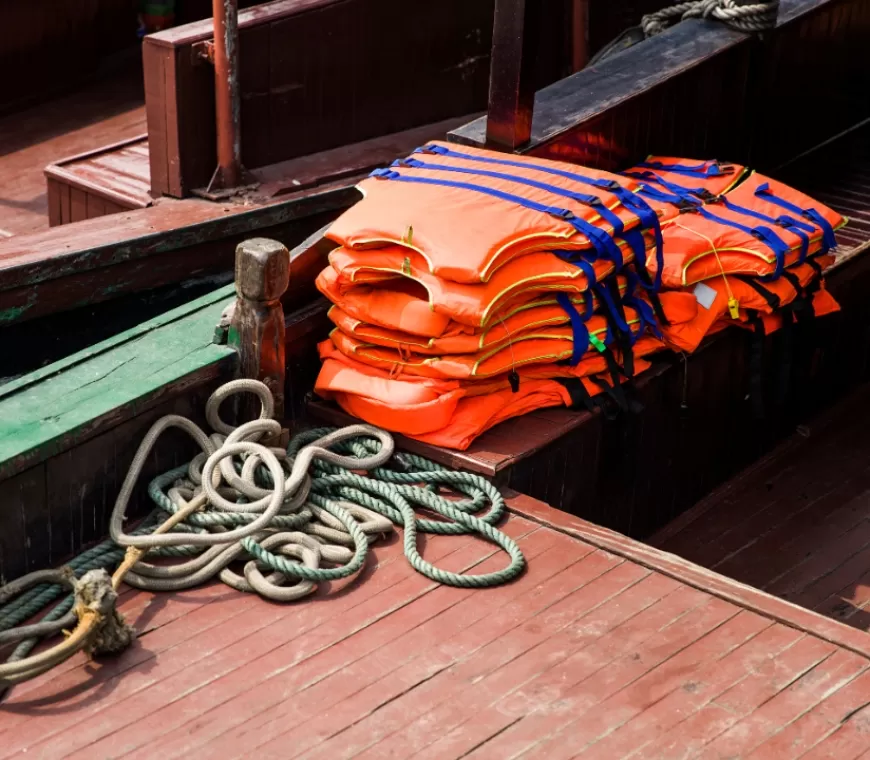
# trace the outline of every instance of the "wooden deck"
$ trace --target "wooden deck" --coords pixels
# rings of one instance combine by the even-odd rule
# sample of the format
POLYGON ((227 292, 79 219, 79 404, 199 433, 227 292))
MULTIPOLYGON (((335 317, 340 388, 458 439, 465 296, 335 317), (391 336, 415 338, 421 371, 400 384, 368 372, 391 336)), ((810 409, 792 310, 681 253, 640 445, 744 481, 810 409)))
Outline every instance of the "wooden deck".
POLYGON ((44 230, 49 226, 46 182, 43 171, 49 163, 136 136, 145 131, 145 109, 140 67, 133 67, 130 71, 92 85, 76 93, 0 118, 0 238, 44 230))
POLYGON ((822 417, 807 426, 755 466, 747 470, 654 536, 650 543, 716 571, 863 630, 870 630, 870 433, 867 428, 870 387, 864 387, 822 417))
MULTIPOLYGON (((18 687, 0 709, 0 757, 234 758, 459 757, 828 757, 846 760, 865 752, 870 721, 870 636, 689 566, 681 570, 673 558, 517 495, 504 529, 520 542, 530 564, 527 573, 513 584, 484 592, 436 586, 405 564, 397 538, 377 546, 362 578, 297 605, 275 605, 214 585, 171 596, 126 591, 122 608, 142 633, 134 647, 116 659, 97 664, 73 661, 48 678, 18 687)), ((430 537, 424 546, 427 558, 451 569, 494 569, 504 561, 489 545, 466 537, 430 537)))

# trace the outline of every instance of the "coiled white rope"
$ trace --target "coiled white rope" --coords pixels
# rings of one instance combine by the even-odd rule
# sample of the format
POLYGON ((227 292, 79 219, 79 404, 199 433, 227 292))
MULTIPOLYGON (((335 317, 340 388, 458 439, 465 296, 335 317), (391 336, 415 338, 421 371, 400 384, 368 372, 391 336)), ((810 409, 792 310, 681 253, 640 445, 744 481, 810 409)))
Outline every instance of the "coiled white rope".
POLYGON ((372 537, 392 531, 395 522, 405 527, 404 552, 415 569, 440 583, 480 588, 506 582, 521 573, 526 563, 516 543, 492 526, 504 510, 503 498, 491 484, 474 474, 442 470, 418 456, 395 457, 391 434, 368 425, 352 425, 336 431, 314 431, 296 436, 286 451, 265 445, 264 439, 280 435, 282 426, 271 418, 275 403, 266 385, 252 380, 235 380, 219 388, 206 404, 206 419, 214 432, 210 436, 189 419, 171 414, 157 421, 142 440, 119 492, 108 526, 112 541, 128 550, 111 579, 105 569, 91 569, 78 580, 70 569, 32 573, 0 589, 0 612, 9 619, 23 621, 33 608, 46 583, 66 585, 74 591, 74 610, 60 606, 45 621, 0 631, 0 645, 21 642, 9 662, 0 666, 0 689, 47 671, 83 648, 90 653, 122 650, 133 639, 133 632, 114 608, 121 581, 146 590, 175 591, 196 586, 216 577, 233 588, 283 602, 298 600, 314 591, 320 582, 351 576, 362 568, 372 537), (124 530, 125 514, 147 459, 161 435, 172 427, 186 432, 202 450, 189 464, 153 479, 148 493, 157 506, 156 516, 169 517, 152 532, 124 530), (475 532, 504 549, 512 559, 508 567, 478 576, 454 573, 432 566, 419 555, 416 546, 417 530, 450 534, 475 532), (234 428, 220 418, 219 408, 226 399, 243 391, 256 394, 261 402, 260 418, 234 428), (53 634, 78 622, 64 642, 35 656, 25 657, 36 637, 53 634), (427 507, 447 520, 418 520, 412 503, 427 507), (147 552, 184 559, 172 565, 144 561, 147 552), (455 501, 438 494, 438 486, 446 486, 473 498, 455 501), (236 573, 230 565, 243 560, 243 573, 236 573), (473 515, 489 506, 483 518, 473 515))

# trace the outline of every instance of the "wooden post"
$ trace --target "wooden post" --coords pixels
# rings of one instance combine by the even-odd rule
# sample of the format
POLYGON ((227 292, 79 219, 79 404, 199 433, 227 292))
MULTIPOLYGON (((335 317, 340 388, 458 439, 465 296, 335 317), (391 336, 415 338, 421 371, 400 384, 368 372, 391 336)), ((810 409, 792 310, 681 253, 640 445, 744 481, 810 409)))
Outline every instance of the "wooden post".
POLYGON ((488 114, 487 119, 487 144, 493 147, 514 150, 530 141, 534 100, 534 44, 538 36, 537 24, 540 16, 539 0, 496 0, 494 18, 488 114))
MULTIPOLYGON (((261 380, 269 387, 275 398, 277 419, 282 420, 284 416, 284 396, 286 367, 285 354, 285 322, 281 299, 289 284, 290 259, 288 250, 279 242, 263 238, 255 238, 240 243, 236 249, 235 272, 235 285, 237 296, 230 323, 228 341, 240 353, 240 369, 243 377, 261 380)), ((259 416, 259 403, 255 397, 245 394, 242 398, 240 411, 244 419, 252 419, 259 416)))

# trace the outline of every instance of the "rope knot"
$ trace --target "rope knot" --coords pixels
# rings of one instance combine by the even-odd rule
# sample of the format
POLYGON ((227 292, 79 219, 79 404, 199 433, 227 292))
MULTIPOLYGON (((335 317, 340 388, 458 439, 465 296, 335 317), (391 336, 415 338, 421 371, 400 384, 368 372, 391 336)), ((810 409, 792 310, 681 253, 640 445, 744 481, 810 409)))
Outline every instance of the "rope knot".
POLYGON ((775 27, 780 0, 772 0, 748 4, 739 4, 733 0, 690 0, 661 9, 655 13, 642 16, 641 27, 647 38, 660 34, 673 23, 692 18, 707 18, 717 20, 735 30, 750 33, 766 31, 775 27))
POLYGON ((116 610, 117 594, 113 587, 111 578, 105 569, 88 570, 75 584, 75 611, 80 622, 88 616, 94 616, 97 621, 85 649, 90 656, 108 653, 117 653, 128 647, 135 637, 135 631, 126 622, 121 614, 116 610))

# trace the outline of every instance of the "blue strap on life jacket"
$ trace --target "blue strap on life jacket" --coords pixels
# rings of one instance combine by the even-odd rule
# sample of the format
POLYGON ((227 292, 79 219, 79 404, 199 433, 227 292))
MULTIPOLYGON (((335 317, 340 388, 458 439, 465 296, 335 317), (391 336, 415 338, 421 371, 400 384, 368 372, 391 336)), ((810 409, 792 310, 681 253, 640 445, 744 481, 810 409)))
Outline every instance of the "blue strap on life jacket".
POLYGON ((682 206, 686 204, 696 205, 700 205, 700 201, 696 199, 662 191, 644 182, 640 182, 639 189, 639 194, 652 200, 672 204, 678 206, 682 206))
POLYGON ((567 293, 559 292, 557 295, 557 301, 568 316, 571 323, 573 344, 572 355, 569 361, 569 366, 576 366, 582 359, 590 344, 589 337, 589 332, 583 317, 578 311, 573 303, 567 293))
POLYGON ((773 251, 776 260, 774 272, 769 279, 775 279, 779 277, 784 269, 786 256, 789 251, 788 245, 770 228, 763 226, 750 227, 741 223, 715 215, 705 207, 696 207, 692 211, 708 219, 744 232, 754 237, 762 242, 773 251))
POLYGON ((626 294, 622 299, 623 304, 634 308, 638 314, 640 322, 640 327, 633 342, 639 338, 647 327, 660 340, 664 339, 653 309, 650 304, 642 299, 637 297, 636 292, 637 287, 640 283, 638 277, 628 269, 626 275, 627 283, 626 294))
POLYGON ((722 176, 726 174, 719 166, 717 162, 703 162, 699 164, 691 166, 685 166, 674 164, 668 164, 658 161, 644 162, 637 164, 638 167, 664 171, 691 176, 710 177, 722 176))
POLYGON ((407 166, 414 168, 454 172, 505 180, 536 188, 552 194, 567 198, 591 207, 613 227, 615 236, 621 236, 624 232, 624 223, 615 212, 608 208, 601 198, 595 195, 579 193, 525 177, 506 173, 439 164, 433 164, 410 158, 395 161, 393 166, 407 166))
POLYGON ((621 250, 612 237, 605 231, 575 216, 570 210, 554 206, 550 206, 489 187, 472 183, 401 174, 393 168, 375 169, 370 175, 373 178, 464 189, 495 197, 563 220, 572 225, 576 231, 586 236, 600 257, 613 261, 620 267, 623 259, 621 250))
POLYGON ((733 203, 724 195, 717 198, 717 203, 722 203, 725 207, 734 212, 752 217, 756 219, 778 225, 790 231, 800 239, 801 245, 798 262, 803 263, 807 258, 810 240, 809 233, 815 232, 815 227, 805 222, 800 221, 788 215, 781 215, 777 217, 773 217, 758 211, 733 203))
POLYGON ((783 208, 808 220, 820 228, 822 232, 823 253, 837 246, 835 232, 831 224, 814 208, 802 208, 775 195, 767 182, 756 188, 755 195, 783 208))
MULTIPOLYGON (((704 187, 694 188, 689 188, 665 180, 651 171, 641 172, 630 172, 623 172, 623 175, 636 179, 660 185, 670 191, 674 197, 696 205, 704 200, 710 199, 714 196, 704 187)), ((647 192, 654 189, 642 184, 642 187, 648 188, 647 192)), ((672 199, 668 202, 674 202, 672 199)))
POLYGON ((529 169, 558 176, 605 190, 615 195, 624 205, 635 213, 642 228, 653 230, 655 238, 657 269, 654 281, 648 284, 642 283, 645 288, 655 291, 660 290, 663 267, 663 241, 658 215, 639 195, 624 187, 614 180, 595 178, 545 165, 531 164, 505 159, 468 154, 437 145, 428 145, 416 149, 414 153, 427 153, 498 165, 529 169))
POLYGON ((606 286, 600 283, 593 286, 593 291, 610 315, 616 328, 631 338, 631 332, 629 326, 618 308, 606 286))
POLYGON ((551 252, 561 259, 579 268, 585 274, 587 285, 587 290, 590 290, 598 281, 594 268, 584 255, 587 252, 572 250, 556 250, 551 252))

